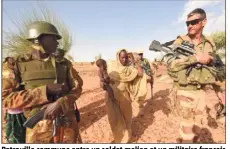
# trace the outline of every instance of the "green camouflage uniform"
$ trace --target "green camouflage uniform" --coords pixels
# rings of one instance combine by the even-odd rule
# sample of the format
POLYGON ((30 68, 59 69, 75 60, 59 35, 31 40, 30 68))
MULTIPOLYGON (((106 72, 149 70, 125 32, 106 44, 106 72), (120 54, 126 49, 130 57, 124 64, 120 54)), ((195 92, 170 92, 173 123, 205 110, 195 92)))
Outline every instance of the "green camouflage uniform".
POLYGON ((148 60, 146 58, 142 58, 144 59, 140 62, 140 64, 143 68, 144 72, 149 76, 152 76, 152 72, 151 67, 148 60))
MULTIPOLYGON (((171 93, 171 105, 172 111, 176 112, 181 118, 179 132, 182 140, 192 143, 195 136, 199 136, 202 125, 202 115, 205 110, 206 105, 205 100, 205 92, 202 88, 207 84, 215 84, 215 78, 207 69, 203 68, 199 69, 193 68, 189 75, 190 76, 186 76, 186 71, 187 71, 186 67, 197 62, 196 58, 193 56, 186 57, 182 57, 179 59, 174 60, 169 64, 168 68, 168 72, 174 81, 174 87, 171 93)), ((205 52, 209 52, 214 53, 216 49, 215 45, 213 41, 203 36, 202 40, 199 44, 194 47, 196 51, 205 52)), ((179 36, 173 44, 180 45, 182 41, 187 41, 192 42, 188 35, 183 36, 179 36)))

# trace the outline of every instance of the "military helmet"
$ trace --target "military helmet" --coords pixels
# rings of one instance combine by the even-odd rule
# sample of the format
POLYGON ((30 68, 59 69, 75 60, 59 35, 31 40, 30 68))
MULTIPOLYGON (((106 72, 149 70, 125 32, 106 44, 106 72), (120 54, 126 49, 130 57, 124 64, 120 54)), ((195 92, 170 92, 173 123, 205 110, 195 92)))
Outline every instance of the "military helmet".
POLYGON ((57 36, 57 39, 61 39, 62 38, 58 31, 56 27, 50 23, 43 21, 36 21, 32 23, 28 26, 27 34, 26 35, 26 39, 29 40, 37 39, 40 36, 44 34, 53 35, 57 36))
POLYGON ((143 54, 145 52, 142 50, 138 50, 137 53, 139 54, 143 54))

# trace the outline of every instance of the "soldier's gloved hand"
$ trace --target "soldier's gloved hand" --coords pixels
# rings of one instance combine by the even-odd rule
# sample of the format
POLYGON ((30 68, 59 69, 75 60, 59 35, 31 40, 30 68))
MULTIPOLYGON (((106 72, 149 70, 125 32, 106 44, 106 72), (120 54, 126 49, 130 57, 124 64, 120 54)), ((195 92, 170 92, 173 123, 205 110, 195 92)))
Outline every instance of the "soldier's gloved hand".
POLYGON ((68 86, 64 84, 48 84, 47 87, 47 95, 50 96, 57 96, 58 95, 59 96, 67 93, 69 90, 68 86))
POLYGON ((195 56, 198 62, 200 62, 202 64, 206 64, 210 63, 213 58, 210 54, 206 53, 198 52, 195 56))
POLYGON ((56 101, 54 102, 49 104, 45 107, 44 118, 44 119, 48 119, 52 120, 59 116, 61 116, 63 113, 60 102, 56 101))
POLYGON ((47 90, 47 95, 50 96, 55 96, 60 94, 62 90, 62 84, 49 84, 46 86, 47 90))

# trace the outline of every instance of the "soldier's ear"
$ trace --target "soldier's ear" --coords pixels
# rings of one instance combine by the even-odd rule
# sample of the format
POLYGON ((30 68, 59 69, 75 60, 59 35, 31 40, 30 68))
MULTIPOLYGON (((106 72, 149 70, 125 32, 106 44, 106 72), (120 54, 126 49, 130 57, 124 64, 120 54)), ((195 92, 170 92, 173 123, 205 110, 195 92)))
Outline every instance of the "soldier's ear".
POLYGON ((202 19, 202 26, 204 27, 206 25, 207 21, 206 17, 203 21, 202 19))

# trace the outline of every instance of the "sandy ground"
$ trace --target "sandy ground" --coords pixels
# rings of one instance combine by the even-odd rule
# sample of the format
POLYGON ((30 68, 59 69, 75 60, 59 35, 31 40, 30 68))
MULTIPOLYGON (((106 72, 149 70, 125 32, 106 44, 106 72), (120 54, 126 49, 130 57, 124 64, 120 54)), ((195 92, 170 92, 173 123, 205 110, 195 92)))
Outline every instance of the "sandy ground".
MULTIPOLYGON (((175 143, 179 135, 178 131, 179 125, 179 118, 172 115, 166 103, 169 99, 167 96, 172 86, 168 81, 159 81, 165 76, 166 72, 164 67, 160 67, 157 72, 157 76, 156 82, 154 85, 154 96, 153 100, 151 99, 150 88, 149 84, 149 90, 148 95, 146 99, 146 104, 143 110, 145 114, 141 116, 137 114, 138 109, 134 104, 133 108, 133 112, 132 137, 131 143, 175 143)), ((74 66, 80 73, 84 81, 83 94, 77 102, 79 108, 81 113, 81 127, 80 131, 84 143, 109 143, 113 141, 113 137, 112 134, 106 113, 104 100, 104 96, 105 92, 99 88, 99 78, 97 77, 96 66, 87 66, 87 69, 82 68, 85 66, 74 66)), ((225 143, 225 120, 220 121, 216 121, 206 112, 203 117, 203 123, 204 127, 202 130, 201 143, 225 143)), ((213 109, 213 107, 218 100, 213 90, 207 90, 207 109, 213 109)))
MULTIPOLYGON (((167 81, 160 81, 166 72, 164 67, 160 67, 157 73, 158 76, 154 85, 154 98, 150 100, 150 85, 145 107, 143 108, 144 116, 137 115, 138 108, 133 104, 133 111, 132 138, 131 143, 176 143, 176 140, 179 136, 178 127, 179 129, 179 118, 171 114, 170 110, 166 103, 169 99, 167 96, 172 86, 171 84, 167 83, 167 81)), ((113 138, 105 108, 104 97, 105 92, 99 88, 99 79, 97 75, 97 67, 90 64, 86 65, 75 64, 74 66, 84 80, 83 92, 82 96, 78 99, 77 104, 81 114, 80 131, 82 138, 84 143, 111 143, 113 140, 113 138)), ((202 131, 202 134, 200 142, 203 143, 225 143, 225 120, 219 121, 215 121, 209 114, 205 113, 203 117, 203 123, 204 127, 202 131)), ((212 90, 207 90, 207 106, 209 109, 213 109, 214 104, 218 102, 218 100, 215 94, 212 90)))

